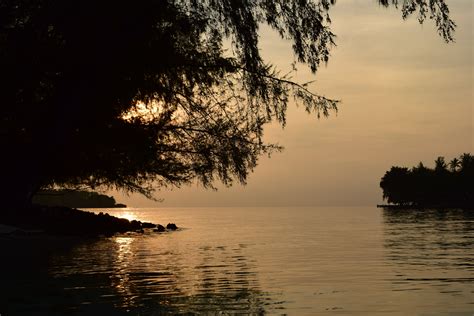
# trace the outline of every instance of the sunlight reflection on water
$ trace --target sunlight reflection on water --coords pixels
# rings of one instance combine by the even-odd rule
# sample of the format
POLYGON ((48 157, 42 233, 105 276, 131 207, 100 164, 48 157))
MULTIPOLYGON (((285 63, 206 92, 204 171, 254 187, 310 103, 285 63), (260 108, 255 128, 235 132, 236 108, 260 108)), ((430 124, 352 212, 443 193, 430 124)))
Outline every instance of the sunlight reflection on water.
MULTIPOLYGON (((9 291, 0 292, 0 311, 8 315, 20 314, 59 315, 69 312, 79 314, 103 313, 162 314, 210 314, 221 313, 310 315, 319 314, 373 315, 386 314, 471 315, 474 309, 474 213, 456 210, 419 212, 385 211, 369 208, 314 208, 216 209, 130 209, 139 220, 161 223, 176 222, 183 230, 161 234, 150 232, 143 234, 134 233, 88 241, 50 253, 40 252, 33 255, 34 265, 29 264, 20 256, 11 262, 10 273, 1 275, 9 291)), ((114 210, 111 215, 118 215, 124 210, 114 210)))

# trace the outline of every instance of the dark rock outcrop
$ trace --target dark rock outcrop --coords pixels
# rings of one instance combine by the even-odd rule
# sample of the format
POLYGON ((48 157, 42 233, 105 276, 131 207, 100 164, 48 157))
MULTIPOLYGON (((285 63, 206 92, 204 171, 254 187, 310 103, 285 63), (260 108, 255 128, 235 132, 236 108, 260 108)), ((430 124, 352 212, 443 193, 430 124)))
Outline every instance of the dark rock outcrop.
POLYGON ((166 229, 171 230, 176 230, 179 228, 173 223, 168 223, 166 227, 166 229))
POLYGON ((141 224, 143 229, 144 228, 156 228, 157 226, 158 225, 151 223, 147 222, 142 222, 141 224))
POLYGON ((135 232, 148 228, 156 227, 156 224, 144 223, 135 220, 131 221, 104 213, 96 214, 92 212, 78 210, 66 207, 53 207, 33 206, 25 209, 7 210, 0 212, 0 223, 28 230, 40 230, 47 234, 61 235, 84 236, 112 235, 116 233, 135 232))
POLYGON ((163 232, 165 231, 165 227, 159 224, 158 224, 154 230, 156 232, 163 232))

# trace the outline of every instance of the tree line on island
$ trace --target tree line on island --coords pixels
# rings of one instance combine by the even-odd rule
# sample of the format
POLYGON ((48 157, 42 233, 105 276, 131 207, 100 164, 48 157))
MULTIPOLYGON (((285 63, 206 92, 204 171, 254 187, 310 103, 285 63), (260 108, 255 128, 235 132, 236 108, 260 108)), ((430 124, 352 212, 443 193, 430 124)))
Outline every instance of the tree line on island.
POLYGON ((33 196, 33 203, 48 206, 62 206, 76 208, 115 208, 126 207, 126 205, 119 203, 117 203, 113 196, 109 196, 95 192, 83 190, 42 190, 33 196))
POLYGON ((385 173, 381 180, 380 185, 383 191, 383 198, 390 204, 394 204, 404 206, 429 207, 455 207, 470 208, 474 207, 474 156, 469 153, 464 153, 460 157, 456 157, 448 162, 441 156, 436 159, 434 168, 428 168, 421 161, 418 165, 411 168, 395 166, 385 173))

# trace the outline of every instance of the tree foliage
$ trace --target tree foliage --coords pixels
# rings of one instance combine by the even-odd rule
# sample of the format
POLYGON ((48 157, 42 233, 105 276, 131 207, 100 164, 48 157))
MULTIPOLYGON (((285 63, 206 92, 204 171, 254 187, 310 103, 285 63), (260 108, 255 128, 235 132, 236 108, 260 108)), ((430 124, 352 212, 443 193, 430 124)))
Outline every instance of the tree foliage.
MULTIPOLYGON (((310 92, 305 84, 299 84, 282 75, 261 56, 259 48, 259 29, 265 24, 290 41, 297 61, 309 66, 313 73, 328 60, 336 37, 330 30, 329 11, 335 0, 304 1, 292 0, 235 1, 231 0, 142 0, 134 2, 39 0, 0 0, 0 78, 3 83, 0 92, 0 134, 4 156, 2 190, 12 200, 25 200, 40 188, 77 186, 118 188, 133 192, 137 191, 149 196, 153 185, 177 185, 197 179, 207 187, 217 179, 228 185, 235 179, 243 183, 260 155, 280 148, 262 141, 264 125, 274 120, 285 125, 285 114, 290 98, 295 98, 307 111, 321 117, 337 110, 338 101, 310 92)), ((421 23, 430 11, 444 40, 451 41, 454 26, 443 0, 412 0, 403 2, 403 18, 417 12, 421 23)), ((379 1, 383 5, 399 5, 395 1, 379 1)))
POLYGON ((385 173, 381 180, 380 185, 383 191, 383 198, 390 203, 402 205, 427 206, 466 207, 474 207, 474 156, 468 153, 464 153, 459 158, 454 158, 450 163, 450 170, 443 157, 438 157, 435 161, 435 169, 426 168, 420 161, 419 165, 410 169, 403 167, 393 167, 385 173))

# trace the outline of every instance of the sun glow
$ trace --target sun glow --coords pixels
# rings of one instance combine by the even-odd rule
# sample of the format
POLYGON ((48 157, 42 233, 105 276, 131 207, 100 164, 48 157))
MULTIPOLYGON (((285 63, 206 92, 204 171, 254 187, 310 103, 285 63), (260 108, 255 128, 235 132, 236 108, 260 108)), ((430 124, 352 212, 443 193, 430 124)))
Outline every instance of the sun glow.
POLYGON ((126 219, 130 221, 137 220, 138 220, 137 217, 136 213, 131 211, 123 211, 123 212, 116 215, 117 217, 126 219))
POLYGON ((132 122, 138 120, 144 123, 162 122, 163 118, 166 121, 172 122, 176 124, 184 121, 186 116, 184 111, 179 106, 167 105, 163 102, 156 100, 152 100, 146 103, 142 101, 136 101, 130 110, 121 115, 122 119, 128 122, 132 122))
POLYGON ((138 101, 129 111, 122 115, 122 119, 126 121, 132 121, 136 119, 147 121, 152 121, 159 117, 164 111, 163 105, 159 105, 158 101, 153 101, 146 103, 142 101, 138 101))

